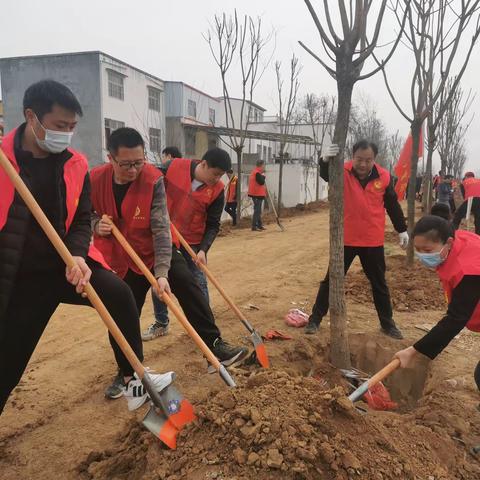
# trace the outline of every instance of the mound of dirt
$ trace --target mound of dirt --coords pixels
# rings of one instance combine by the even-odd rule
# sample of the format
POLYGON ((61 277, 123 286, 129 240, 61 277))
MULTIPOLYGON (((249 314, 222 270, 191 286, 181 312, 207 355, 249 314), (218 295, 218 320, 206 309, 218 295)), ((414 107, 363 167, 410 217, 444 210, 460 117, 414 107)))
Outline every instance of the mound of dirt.
POLYGON ((283 369, 237 374, 238 388, 221 390, 195 409, 199 420, 179 433, 177 450, 169 451, 138 423, 131 423, 112 449, 92 453, 77 468, 78 475, 84 479, 175 480, 186 479, 191 480, 210 479, 227 480, 307 479, 338 480, 360 479, 379 480, 397 479, 472 480, 480 478, 480 463, 466 454, 466 449, 451 438, 452 433, 459 437, 471 430, 474 414, 465 415, 465 405, 461 405, 463 411, 460 417, 445 411, 445 404, 437 406, 434 412, 427 405, 416 414, 373 412, 363 415, 357 411, 348 399, 342 386, 331 387, 325 378, 334 378, 325 370, 310 377, 303 377, 283 369))
MULTIPOLYGON (((423 310, 446 309, 446 304, 445 296, 435 271, 422 266, 416 261, 413 267, 406 266, 406 257, 402 255, 386 256, 387 271, 386 276, 394 309, 398 311, 409 311, 414 312, 423 310)), ((346 295, 355 302, 362 304, 372 304, 372 294, 370 285, 363 271, 361 270, 356 272, 349 272, 346 277, 345 284, 346 295)))

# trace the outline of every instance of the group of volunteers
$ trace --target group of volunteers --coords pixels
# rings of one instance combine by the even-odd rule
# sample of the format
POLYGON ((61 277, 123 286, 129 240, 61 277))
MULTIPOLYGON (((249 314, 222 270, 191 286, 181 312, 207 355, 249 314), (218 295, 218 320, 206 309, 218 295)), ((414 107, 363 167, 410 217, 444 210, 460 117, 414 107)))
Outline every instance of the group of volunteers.
MULTIPOLYGON (((166 335, 169 327, 168 308, 152 291, 155 320, 144 332, 140 331, 140 315, 151 285, 112 234, 112 221, 157 279, 159 293, 174 294, 190 323, 218 359, 226 366, 242 361, 248 354, 247 348, 230 344, 223 339, 210 306, 207 280, 197 263, 207 263, 207 255, 219 231, 221 214, 225 210, 237 224, 239 179, 233 174, 231 160, 227 152, 219 148, 209 149, 201 160, 184 159, 176 147, 168 147, 163 151, 162 166, 158 168, 146 160, 144 139, 134 128, 118 128, 107 139, 108 162, 88 171, 88 160, 69 146, 82 109, 76 97, 65 85, 52 80, 43 80, 32 85, 26 90, 23 101, 25 122, 5 136, 0 147, 26 184, 75 259, 76 266, 68 269, 0 167, 0 379, 0 414, 12 391, 19 382, 50 318, 60 303, 91 305, 81 294, 88 281, 92 284, 136 355, 143 361, 142 342, 166 335), (181 245, 172 224, 196 253, 195 261, 181 245), (226 174, 229 179, 225 188, 220 178, 226 174)), ((385 276, 384 232, 386 210, 398 234, 400 246, 405 249, 410 241, 405 220, 389 172, 374 162, 379 150, 374 143, 363 140, 353 146, 353 159, 344 165, 344 252, 345 274, 357 255, 369 281, 382 332, 396 340, 404 337, 394 321, 390 295, 385 276)), ((411 233, 419 261, 437 270, 449 301, 446 315, 426 336, 412 346, 396 353, 405 368, 418 353, 433 358, 465 327, 480 332, 480 237, 472 233, 456 231, 447 218, 430 214, 419 221, 411 233)), ((147 400, 147 394, 115 340, 108 336, 119 372, 104 393, 112 399, 124 396, 138 406, 147 400)), ((264 230, 261 215, 263 201, 268 197, 264 161, 258 161, 249 178, 248 194, 253 202, 252 231, 264 230)), ((329 307, 329 272, 321 283, 305 332, 315 335, 329 307)), ((339 154, 337 145, 331 145, 322 156, 320 174, 328 183, 328 159, 339 154)), ((465 197, 480 197, 480 183, 464 180, 465 197)), ((151 374, 159 389, 172 380, 169 374, 151 374)), ((478 365, 475 376, 480 389, 480 369, 478 365)))

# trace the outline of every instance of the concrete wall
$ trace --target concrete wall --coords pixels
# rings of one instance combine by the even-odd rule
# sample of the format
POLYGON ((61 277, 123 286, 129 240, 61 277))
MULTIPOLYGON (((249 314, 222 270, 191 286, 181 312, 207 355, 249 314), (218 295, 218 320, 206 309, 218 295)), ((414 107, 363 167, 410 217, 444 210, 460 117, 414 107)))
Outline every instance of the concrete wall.
POLYGON ((195 120, 204 124, 210 124, 209 109, 215 110, 215 125, 217 126, 222 125, 218 122, 221 120, 221 114, 220 110, 222 105, 219 101, 192 88, 184 84, 183 95, 183 117, 189 117, 188 112, 188 100, 193 100, 196 104, 196 115, 195 120))
POLYGON ((143 135, 146 145, 147 155, 151 161, 158 161, 160 157, 151 151, 149 143, 149 128, 155 128, 161 130, 161 138, 162 150, 166 145, 164 82, 115 60, 108 56, 101 55, 100 60, 102 103, 102 142, 103 150, 102 161, 106 161, 106 144, 104 122, 105 118, 124 122, 126 126, 137 129, 143 135), (110 97, 108 91, 108 68, 124 75, 124 100, 110 97), (148 100, 148 86, 153 87, 161 91, 161 97, 160 112, 149 109, 148 100))
POLYGON ((73 148, 85 153, 89 159, 90 165, 95 165, 102 154, 102 125, 98 54, 93 52, 80 54, 58 55, 4 59, 0 59, 0 73, 5 116, 5 133, 11 130, 24 122, 22 103, 25 90, 34 82, 44 79, 51 79, 56 80, 68 86, 77 97, 82 107, 84 115, 79 122, 72 143, 73 148))
POLYGON ((183 84, 180 82, 164 81, 165 89, 165 113, 166 117, 180 117, 184 116, 183 105, 183 84))

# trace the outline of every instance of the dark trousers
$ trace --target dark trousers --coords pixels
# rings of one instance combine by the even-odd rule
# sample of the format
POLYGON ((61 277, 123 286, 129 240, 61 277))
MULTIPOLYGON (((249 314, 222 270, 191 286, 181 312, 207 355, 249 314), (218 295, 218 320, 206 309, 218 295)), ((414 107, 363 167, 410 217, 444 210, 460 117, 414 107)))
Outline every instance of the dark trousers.
POLYGON ((262 209, 262 205, 264 198, 262 197, 252 197, 253 205, 252 227, 252 229, 260 228, 264 226, 263 225, 261 217, 262 209))
POLYGON ((227 214, 231 216, 232 220, 232 224, 235 226, 237 223, 237 202, 227 202, 224 209, 227 214))
MULTIPOLYGON (((220 332, 215 323, 214 317, 207 300, 199 284, 190 269, 184 257, 180 251, 174 247, 172 251, 171 267, 168 273, 168 280, 173 294, 176 296, 185 315, 193 327, 208 346, 212 347, 215 340, 221 336, 220 332)), ((140 313, 143 307, 147 293, 151 285, 143 275, 139 275, 129 270, 124 279, 132 290, 140 313)))
MULTIPOLYGON (((89 301, 75 292, 75 288, 66 281, 64 269, 51 272, 30 274, 18 277, 5 314, 0 319, 1 324, 0 347, 0 414, 12 390, 18 383, 50 318, 60 303, 79 305, 90 305, 89 301)), ((88 261, 92 270, 91 283, 139 359, 143 361, 143 353, 138 312, 132 292, 126 283, 113 273, 104 269, 96 263, 88 261)), ((111 345, 119 368, 127 376, 133 375, 133 370, 113 338, 109 335, 111 345)), ((59 379, 52 379, 53 383, 59 379)))
MULTIPOLYGON (((386 267, 383 246, 377 247, 360 247, 344 246, 344 259, 345 273, 347 273, 354 259, 358 255, 360 259, 362 267, 371 285, 375 307, 380 321, 381 326, 385 328, 394 325, 392 309, 389 290, 385 278, 386 267)), ((312 312, 311 318, 319 324, 322 318, 327 314, 329 307, 329 271, 321 283, 312 312)))
MULTIPOLYGON (((474 197, 472 202, 471 213, 474 217, 475 231, 476 234, 480 235, 480 197, 474 197)), ((455 213, 453 224, 456 230, 458 229, 462 220, 466 217, 467 209, 468 205, 468 201, 465 201, 458 209, 455 213)))

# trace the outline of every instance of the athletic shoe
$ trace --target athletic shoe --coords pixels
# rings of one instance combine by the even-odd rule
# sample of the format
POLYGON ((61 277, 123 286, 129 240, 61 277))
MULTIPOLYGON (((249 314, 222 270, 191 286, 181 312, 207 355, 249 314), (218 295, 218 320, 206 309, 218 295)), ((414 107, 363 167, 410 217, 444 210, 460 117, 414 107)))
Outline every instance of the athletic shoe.
POLYGON ((229 344, 222 339, 217 337, 213 344, 212 351, 214 354, 224 366, 229 366, 242 360, 248 353, 248 348, 244 347, 236 347, 229 344))
MULTIPOLYGON (((128 403, 128 409, 131 411, 135 410, 142 406, 149 398, 148 394, 141 380, 136 375, 130 380, 124 389, 123 394, 126 398, 128 403)), ((163 374, 148 373, 155 389, 159 393, 171 384, 175 378, 175 373, 171 371, 163 374)))
POLYGON ((391 325, 387 327, 381 327, 381 331, 386 335, 391 337, 395 339, 402 339, 404 338, 402 333, 395 325, 391 325))
POLYGON ((307 324, 304 329, 304 333, 310 335, 317 333, 319 329, 319 326, 320 322, 314 319, 310 316, 307 324))
POLYGON ((124 377, 123 373, 119 370, 111 385, 106 389, 105 393, 105 397, 111 399, 116 399, 120 398, 123 394, 125 388, 124 377))
POLYGON ((169 326, 167 325, 164 326, 156 322, 152 323, 147 329, 148 330, 143 331, 141 335, 143 341, 149 341, 154 339, 158 337, 167 335, 169 330, 169 326))

